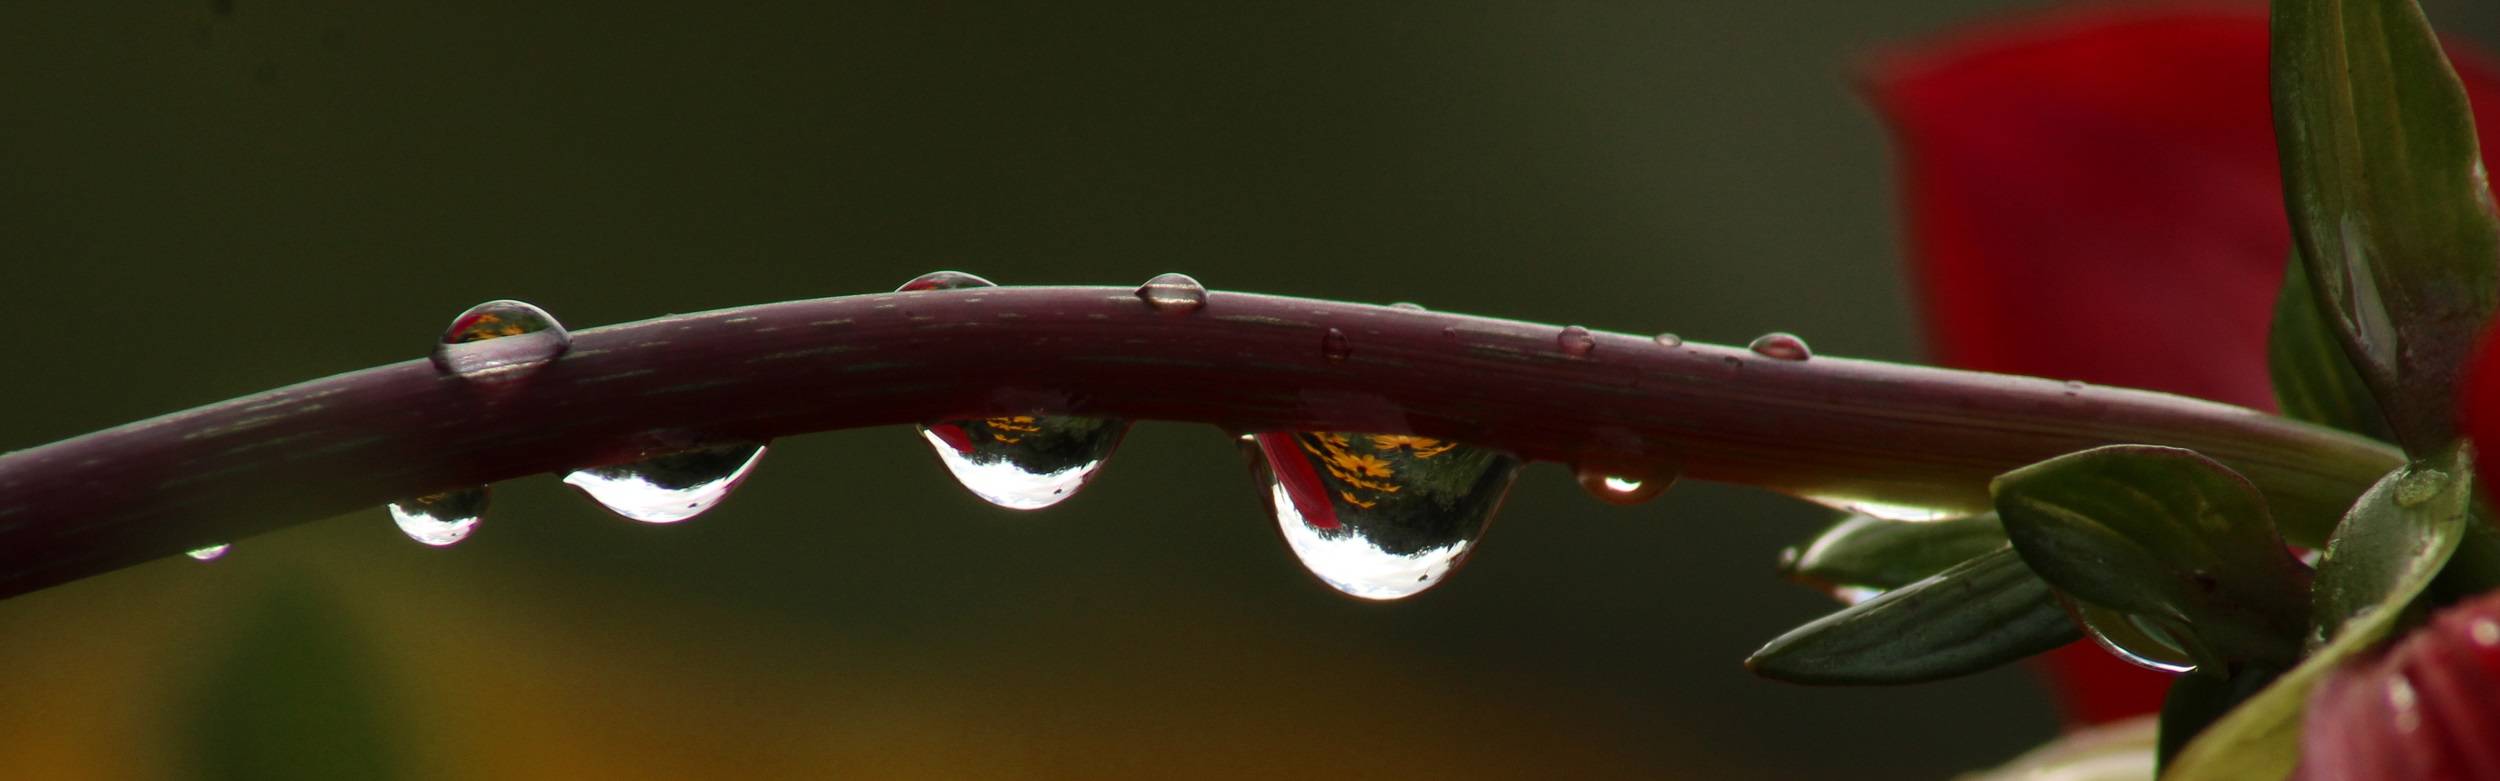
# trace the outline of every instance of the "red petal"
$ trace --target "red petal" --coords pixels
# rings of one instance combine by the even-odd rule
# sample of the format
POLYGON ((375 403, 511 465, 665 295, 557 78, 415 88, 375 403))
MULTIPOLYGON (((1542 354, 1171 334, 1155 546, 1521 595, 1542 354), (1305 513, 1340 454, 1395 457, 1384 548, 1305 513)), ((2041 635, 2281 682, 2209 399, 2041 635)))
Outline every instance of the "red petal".
MULTIPOLYGON (((2230 8, 2092 7, 1963 32, 1878 61, 1869 90, 1896 137, 1909 213, 1910 262, 1934 356, 1946 365, 2164 390, 2272 410, 2265 346, 2273 302, 2290 247, 2271 124, 2265 9, 2255 4, 2230 8)), ((2049 657, 2072 717, 2092 723, 2157 710, 2167 679, 2117 662, 2094 650, 2070 648, 2049 657)), ((2478 61, 2461 61, 2470 91, 2489 95, 2494 82, 2478 61)), ((2477 110, 2481 128, 2500 129, 2500 119, 2477 110)))
POLYGON ((2304 781, 2336 781, 2374 779, 2419 779, 2424 781, 2500 778, 2500 700, 2494 693, 2500 685, 2500 593, 2452 606, 2378 656, 2353 660, 2331 673, 2313 690, 2304 719, 2302 761, 2295 778, 2304 781))

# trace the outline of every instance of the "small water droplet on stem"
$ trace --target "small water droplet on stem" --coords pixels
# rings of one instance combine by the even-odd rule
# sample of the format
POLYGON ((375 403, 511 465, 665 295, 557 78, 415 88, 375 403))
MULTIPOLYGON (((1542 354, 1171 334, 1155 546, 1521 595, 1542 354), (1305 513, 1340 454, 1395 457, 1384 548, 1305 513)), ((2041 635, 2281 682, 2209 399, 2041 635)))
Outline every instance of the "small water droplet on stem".
POLYGON ((1195 279, 1185 274, 1167 273, 1152 278, 1136 290, 1136 295, 1151 307, 1164 313, 1177 315, 1193 313, 1205 305, 1208 295, 1207 289, 1195 279))
POLYGON ((1675 481, 1676 477, 1671 473, 1654 476, 1645 471, 1614 469, 1589 466, 1575 468, 1575 477, 1580 486, 1593 497, 1612 504, 1633 505, 1648 501, 1664 493, 1675 481))
POLYGON ((1660 346, 1671 348, 1679 347, 1684 344, 1684 339, 1678 335, 1673 333, 1661 333, 1653 337, 1653 341, 1660 346))
POLYGON ((1757 338, 1750 343, 1748 347, 1752 352, 1783 361, 1804 361, 1810 359, 1811 351, 1805 342, 1795 335, 1783 332, 1772 332, 1757 338))
POLYGON ((461 313, 439 338, 429 358, 439 371, 476 382, 500 382, 523 377, 553 362, 569 348, 571 340, 568 331, 542 308, 513 299, 484 302, 461 313))
POLYGON ((1577 325, 1570 325, 1562 329, 1557 336, 1557 347, 1566 355, 1577 358, 1584 358, 1592 353, 1596 344, 1594 337, 1587 328, 1577 325))
POLYGON ((1340 330, 1336 328, 1327 328, 1323 336, 1322 343, 1322 354, 1329 362, 1343 362, 1351 355, 1351 346, 1347 336, 1340 330))
POLYGON ((979 276, 963 272, 948 270, 940 270, 916 277, 898 288, 896 292, 915 292, 935 290, 946 290, 995 287, 995 283, 979 276))

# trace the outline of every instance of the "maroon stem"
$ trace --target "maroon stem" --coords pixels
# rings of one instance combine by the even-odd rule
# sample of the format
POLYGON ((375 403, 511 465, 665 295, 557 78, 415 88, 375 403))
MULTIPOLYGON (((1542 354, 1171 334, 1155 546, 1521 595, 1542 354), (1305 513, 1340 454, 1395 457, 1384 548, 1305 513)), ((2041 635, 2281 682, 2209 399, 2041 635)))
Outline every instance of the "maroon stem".
POLYGON ((440 373, 424 358, 329 377, 0 456, 0 595, 12 595, 254 533, 436 491, 633 458, 695 444, 1008 412, 1055 412, 1211 423, 1228 429, 1408 432, 1509 449, 1530 458, 1767 486, 1791 493, 1961 510, 1985 507, 1988 479, 2005 470, 2087 446, 2147 442, 2198 449, 2242 472, 2266 492, 2291 542, 2316 546, 2346 505, 2401 457, 2379 443, 2237 407, 2142 391, 1844 359, 1780 360, 1738 349, 1600 332, 1584 357, 1562 350, 1555 326, 1386 307, 1218 291, 1195 313, 1159 312, 1122 287, 1036 287, 917 292, 785 302, 582 330, 564 357, 520 380, 487 385, 440 373), (1344 354, 1322 349, 1330 330, 1343 333, 1344 354))

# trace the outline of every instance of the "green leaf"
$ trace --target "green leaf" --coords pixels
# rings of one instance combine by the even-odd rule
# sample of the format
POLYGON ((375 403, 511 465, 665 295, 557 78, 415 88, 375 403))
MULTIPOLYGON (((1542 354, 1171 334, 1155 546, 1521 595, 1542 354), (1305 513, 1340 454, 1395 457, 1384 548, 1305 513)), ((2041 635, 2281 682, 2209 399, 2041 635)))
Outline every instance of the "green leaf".
POLYGON ((2303 710, 2311 689, 2333 668, 2373 647, 2393 630, 2411 603, 2421 595, 2462 538, 2470 517, 2472 455, 2459 446, 2428 462, 2392 472, 2363 495, 2336 531, 2318 574, 2318 614, 2329 621, 2330 641, 2246 703, 2212 725, 2182 751, 2163 778, 2167 781, 2232 781, 2284 778, 2297 760, 2303 710), (2451 476, 2432 486, 2407 474, 2426 466, 2451 476), (2403 488, 2408 479, 2415 481, 2411 493, 2403 488))
POLYGON ((205 664, 194 677, 194 695, 176 714, 188 750, 181 760, 188 777, 208 779, 389 779, 414 775, 398 719, 406 715, 391 700, 386 672, 372 641, 359 630, 358 616, 335 598, 329 585, 307 576, 293 575, 274 580, 264 595, 240 606, 224 625, 232 641, 205 644, 205 664))
POLYGON ((2500 222, 2496 224, 2466 94, 2418 6, 2410 0, 2276 0, 2273 5, 2272 77, 2274 117, 2290 222, 2308 279, 2360 375, 2374 392, 2400 442, 2418 456, 2452 440, 2456 377, 2500 294, 2500 222))
POLYGON ((1980 515, 1933 522, 1892 521, 1865 514, 1848 514, 1808 543, 1782 551, 1781 574, 1799 581, 1826 588, 1859 587, 1890 590, 1933 575, 1953 565, 2005 546, 2007 540, 1993 512, 1980 515))
POLYGON ((2280 288, 2268 344, 2269 368, 2275 395, 2283 415, 2386 441, 2394 440, 2374 397, 2343 351, 2338 334, 2322 312, 2297 255, 2292 257, 2280 288))
POLYGON ((2158 764, 2165 765, 2197 735, 2240 703, 2255 695, 2280 674, 2280 669, 2262 668, 2246 668, 2228 673, 2200 670, 2182 675, 2175 679, 2163 702, 2158 741, 2158 764))
POLYGON ((2001 548, 1802 626, 1771 641, 1744 663, 1761 676, 1797 683, 1829 685, 1903 684, 1930 681, 1982 671, 2070 643, 2080 635, 2045 583, 2029 571, 2010 548, 2001 548))
POLYGON ((2150 619, 2164 628, 2193 633, 2179 638, 2191 653, 2211 652, 2198 662, 2252 662, 2285 667, 2297 657, 2305 616, 2308 574, 2277 535, 2260 493, 2236 472, 2190 450, 2119 444, 2070 454, 2006 473, 1991 483, 1996 505, 2014 549, 2044 580, 2081 601, 2150 619))

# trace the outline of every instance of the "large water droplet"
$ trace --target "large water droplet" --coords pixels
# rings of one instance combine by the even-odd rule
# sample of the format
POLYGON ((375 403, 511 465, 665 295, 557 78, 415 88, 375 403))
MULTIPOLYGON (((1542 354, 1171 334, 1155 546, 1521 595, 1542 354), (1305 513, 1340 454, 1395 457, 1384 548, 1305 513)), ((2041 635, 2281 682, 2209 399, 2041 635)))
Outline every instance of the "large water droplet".
POLYGON ((1136 295, 1154 309, 1169 314, 1187 314, 1197 311, 1204 306, 1208 296, 1207 289, 1195 279, 1187 275, 1178 273, 1165 273, 1152 278, 1136 290, 1136 295))
POLYGON ((226 555, 231 550, 232 544, 217 544, 191 550, 186 553, 190 558, 203 562, 216 560, 226 555))
POLYGON ((1589 466, 1575 467, 1575 477, 1583 489, 1596 498, 1614 504, 1629 505, 1642 503, 1659 496, 1671 486, 1677 477, 1671 473, 1654 475, 1640 471, 1611 469, 1589 466))
POLYGON ((1077 416, 1014 415, 949 421, 921 426, 920 432, 959 483, 981 499, 1001 507, 1022 510, 1042 509, 1071 497, 1096 475, 1128 429, 1127 421, 1077 416))
POLYGON ((465 539, 481 521, 489 505, 489 490, 485 485, 471 488, 449 491, 388 503, 386 509, 398 527, 413 540, 430 546, 447 546, 465 539))
POLYGON ((1521 466, 1519 459, 1501 451, 1409 435, 1270 432, 1252 438, 1252 471, 1261 483, 1262 495, 1289 547, 1310 572, 1335 589, 1355 597, 1380 601, 1407 597, 1434 586, 1460 565, 1485 531, 1521 466))
POLYGON ((909 281, 898 288, 896 292, 915 292, 919 291, 995 287, 995 283, 976 275, 958 271, 942 270, 924 274, 909 281))
POLYGON ((439 371, 476 381, 500 381, 522 377, 554 361, 569 348, 571 339, 565 328, 543 309, 518 300, 499 300, 482 303, 461 313, 438 339, 430 358, 439 371))
POLYGON ((1342 362, 1350 356, 1352 349, 1348 338, 1341 330, 1334 328, 1328 328, 1322 337, 1322 354, 1329 362, 1342 362))
POLYGON ((1811 351, 1805 342, 1797 336, 1783 332, 1774 332, 1758 337, 1749 344, 1749 348, 1752 352, 1776 359, 1788 361, 1805 361, 1811 357, 1811 351))
POLYGON ((608 510, 626 518, 649 523, 673 523, 693 517, 716 506, 749 475, 766 451, 764 444, 734 444, 669 453, 629 464, 574 470, 562 481, 577 488, 608 510))
POLYGON ((2196 669, 2196 663, 2166 632, 2142 622, 2134 616, 2103 608, 2070 602, 2069 607, 2083 619, 2085 633, 2101 648, 2124 661, 2152 670, 2169 673, 2185 673, 2196 669))
POLYGON ((1557 338, 1557 345, 1564 354, 1574 357, 1586 357, 1594 350, 1595 340, 1592 334, 1584 327, 1577 325, 1570 325, 1561 330, 1557 338))

